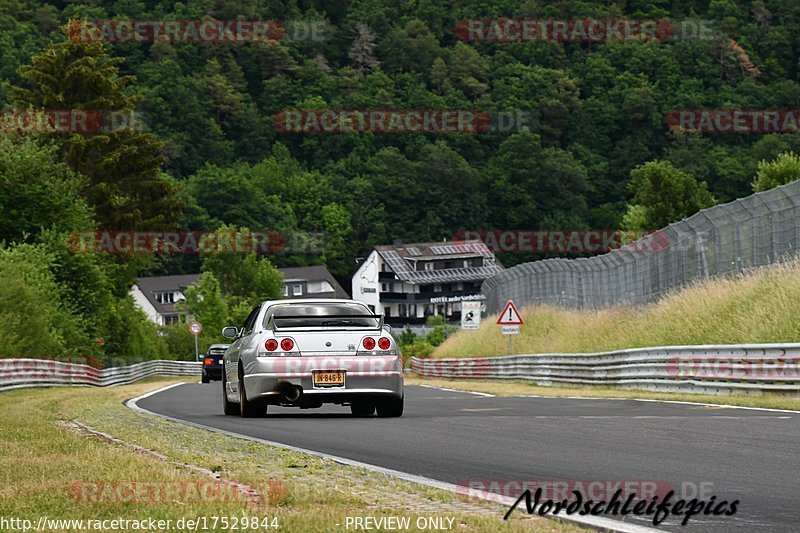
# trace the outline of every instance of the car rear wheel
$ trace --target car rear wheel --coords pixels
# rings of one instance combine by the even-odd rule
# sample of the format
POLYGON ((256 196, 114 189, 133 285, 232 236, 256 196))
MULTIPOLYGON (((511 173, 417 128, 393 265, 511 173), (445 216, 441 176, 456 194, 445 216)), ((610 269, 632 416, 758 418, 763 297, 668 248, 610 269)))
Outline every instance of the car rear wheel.
POLYGON ((376 404, 377 413, 378 417, 399 417, 403 415, 404 402, 404 398, 392 397, 378 400, 376 404))
POLYGON ((239 377, 239 384, 238 388, 239 392, 239 404, 240 416, 246 418, 266 417, 267 407, 266 401, 261 400, 254 400, 256 401, 247 400, 245 389, 243 369, 240 366, 239 377))
POLYGON ((351 413, 355 416, 368 416, 372 415, 375 411, 376 407, 374 401, 370 400, 358 400, 351 402, 350 409, 351 407, 351 413))
POLYGON ((228 400, 227 393, 227 383, 226 374, 223 366, 221 379, 223 390, 223 410, 225 415, 232 416, 239 414, 239 407, 237 403, 231 402, 228 400))
POLYGON ((209 383, 210 381, 209 377, 208 376, 204 371, 201 378, 201 382, 205 384, 209 383))

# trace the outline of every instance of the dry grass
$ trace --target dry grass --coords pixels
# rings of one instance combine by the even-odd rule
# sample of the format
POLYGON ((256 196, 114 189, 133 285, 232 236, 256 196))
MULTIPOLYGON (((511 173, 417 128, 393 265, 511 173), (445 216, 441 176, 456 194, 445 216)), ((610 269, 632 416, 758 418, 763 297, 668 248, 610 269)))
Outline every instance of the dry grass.
POLYGON ((221 516, 279 517, 280 531, 343 531, 346 516, 407 516, 414 522, 418 516, 445 516, 455 518, 454 528, 463 531, 526 531, 571 532, 579 529, 558 522, 519 514, 507 523, 501 519, 506 509, 492 504, 460 501, 456 495, 361 469, 344 466, 325 459, 210 432, 133 411, 123 406, 121 401, 180 379, 158 379, 113 389, 76 388, 29 389, 0 394, 0 447, 0 516, 36 520, 41 516, 64 519, 172 519, 221 516), (219 473, 222 477, 261 490, 262 502, 169 501, 165 503, 139 502, 89 502, 76 499, 72 490, 74 482, 133 482, 158 483, 207 481, 211 479, 180 466, 187 463, 219 473), (74 420, 165 456, 166 461, 74 430, 67 423, 74 420))
MULTIPOLYGON (((525 323, 513 340, 513 353, 561 353, 592 352, 651 346, 672 345, 800 342, 800 260, 787 264, 763 269, 738 277, 700 282, 683 290, 671 294, 653 306, 641 308, 626 308, 596 311, 568 311, 545 306, 524 308, 521 312, 525 323)), ((480 357, 508 354, 508 339, 501 334, 494 315, 486 318, 478 331, 458 331, 434 351, 432 357, 480 357)))

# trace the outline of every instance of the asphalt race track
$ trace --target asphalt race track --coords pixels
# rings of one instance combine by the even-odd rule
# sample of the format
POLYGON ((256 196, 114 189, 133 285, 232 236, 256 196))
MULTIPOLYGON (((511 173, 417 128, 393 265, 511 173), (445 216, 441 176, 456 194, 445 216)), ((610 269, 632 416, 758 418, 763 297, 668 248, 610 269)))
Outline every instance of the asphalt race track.
MULTIPOLYGON (((800 416, 794 413, 622 400, 589 400, 518 397, 498 398, 407 385, 404 417, 398 419, 352 418, 347 407, 332 406, 314 410, 270 407, 268 418, 244 419, 222 415, 220 382, 176 386, 137 402, 140 408, 199 424, 321 452, 455 484, 471 480, 664 480, 679 491, 685 482, 693 490, 702 488, 720 500, 741 500, 735 517, 695 515, 684 528, 673 517, 658 527, 667 531, 797 531, 800 526, 800 416)), ((650 518, 634 518, 635 523, 653 527, 650 518)))

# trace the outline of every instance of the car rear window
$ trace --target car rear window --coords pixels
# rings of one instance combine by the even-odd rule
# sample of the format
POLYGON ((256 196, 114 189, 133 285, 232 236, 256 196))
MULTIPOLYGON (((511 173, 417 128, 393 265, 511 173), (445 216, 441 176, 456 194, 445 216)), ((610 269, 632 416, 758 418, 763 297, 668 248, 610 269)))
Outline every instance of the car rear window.
POLYGON ((379 326, 379 320, 363 305, 355 303, 289 303, 270 306, 265 314, 264 325, 268 328, 271 319, 274 320, 276 328, 307 327, 370 327, 375 328, 379 326))

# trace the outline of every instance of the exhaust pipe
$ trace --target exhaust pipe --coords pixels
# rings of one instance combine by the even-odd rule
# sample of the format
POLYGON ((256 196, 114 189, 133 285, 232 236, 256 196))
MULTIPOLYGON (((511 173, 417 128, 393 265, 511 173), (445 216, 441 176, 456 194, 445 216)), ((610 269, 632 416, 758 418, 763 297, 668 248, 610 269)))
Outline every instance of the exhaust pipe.
POLYGON ((281 387, 281 399, 286 402, 291 403, 296 403, 300 398, 302 394, 302 390, 299 386, 295 386, 287 383, 281 387))

